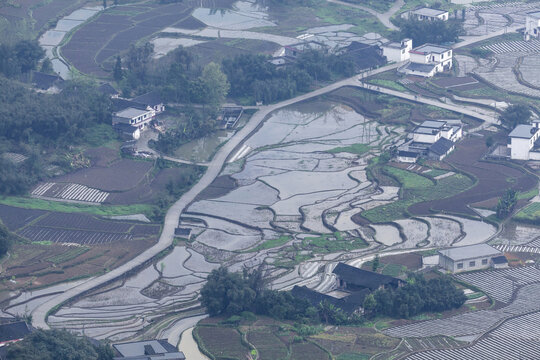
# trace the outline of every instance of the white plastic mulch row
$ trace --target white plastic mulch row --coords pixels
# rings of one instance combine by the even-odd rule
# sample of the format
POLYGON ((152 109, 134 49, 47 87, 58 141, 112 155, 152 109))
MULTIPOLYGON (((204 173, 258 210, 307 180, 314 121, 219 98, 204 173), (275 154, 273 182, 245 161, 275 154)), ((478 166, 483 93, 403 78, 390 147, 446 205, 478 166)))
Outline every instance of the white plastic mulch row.
POLYGON ((96 203, 101 203, 105 201, 109 195, 109 193, 79 184, 62 184, 52 183, 48 183, 40 184, 32 191, 32 195, 49 197, 67 200, 72 200, 96 203), (56 185, 60 186, 60 191, 56 192, 48 193, 51 188, 56 185))

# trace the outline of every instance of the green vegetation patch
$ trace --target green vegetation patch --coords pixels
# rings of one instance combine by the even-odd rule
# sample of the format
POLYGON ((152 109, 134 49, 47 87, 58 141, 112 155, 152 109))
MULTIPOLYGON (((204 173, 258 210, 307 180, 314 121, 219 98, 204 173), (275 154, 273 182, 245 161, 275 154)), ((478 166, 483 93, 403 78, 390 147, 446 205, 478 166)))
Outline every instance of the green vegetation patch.
POLYGON ((354 144, 349 146, 343 147, 337 147, 333 149, 327 150, 327 152, 332 153, 337 153, 346 152, 354 154, 362 155, 370 150, 370 146, 369 146, 365 144, 354 144))
POLYGON ((291 237, 287 235, 283 235, 278 238, 274 239, 270 239, 265 241, 254 248, 247 251, 252 252, 250 251, 256 252, 267 249, 278 247, 284 245, 291 240, 291 237))
POLYGON ((397 81, 381 79, 371 79, 367 81, 369 82, 368 83, 377 85, 398 91, 405 92, 410 92, 408 89, 398 82, 397 81))
POLYGON ((120 205, 116 206, 110 205, 102 205, 98 206, 94 205, 87 205, 75 203, 66 203, 33 198, 19 197, 5 197, 0 199, 0 203, 6 205, 23 208, 32 209, 47 210, 56 212, 79 213, 86 213, 96 215, 105 216, 126 215, 143 213, 144 214, 152 214, 154 207, 151 205, 144 204, 128 205, 120 205))
POLYGON ((312 251, 315 253, 331 253, 341 251, 347 251, 367 247, 368 245, 363 239, 355 237, 353 238, 343 237, 341 233, 337 232, 332 235, 326 234, 316 237, 308 237, 304 238, 301 245, 303 249, 312 251))
MULTIPOLYGON (((410 205, 421 202, 446 198, 462 192, 470 188, 474 183, 471 179, 464 175, 460 174, 456 174, 439 180, 434 184, 429 180, 421 180, 413 176, 408 175, 399 177, 402 187, 400 200, 386 205, 381 206, 362 212, 362 216, 374 223, 378 223, 391 221, 408 216, 407 210, 410 205)), ((397 172, 399 176, 404 174, 397 172)), ((408 171, 400 170, 406 172, 408 171)))
POLYGON ((195 329, 194 333, 202 349, 205 350, 219 359, 247 359, 250 351, 243 343, 240 333, 236 329, 227 327, 204 326, 200 326, 195 329))
POLYGON ((331 24, 351 24, 356 25, 347 31, 353 32, 359 35, 363 35, 368 32, 375 32, 384 35, 388 34, 388 29, 374 16, 363 10, 332 3, 326 3, 316 8, 315 15, 320 18, 325 22, 331 24))
POLYGON ((47 259, 46 260, 55 264, 59 264, 65 262, 67 262, 85 253, 91 249, 87 247, 73 247, 64 253, 58 254, 47 259))
POLYGON ((383 170, 384 171, 391 176, 392 176, 401 184, 404 189, 409 189, 426 188, 434 185, 433 181, 425 177, 415 173, 409 171, 394 167, 390 166, 385 166, 383 170))
POLYGON ((517 213, 514 217, 515 220, 520 221, 528 222, 538 224, 540 224, 540 203, 532 203, 517 213))

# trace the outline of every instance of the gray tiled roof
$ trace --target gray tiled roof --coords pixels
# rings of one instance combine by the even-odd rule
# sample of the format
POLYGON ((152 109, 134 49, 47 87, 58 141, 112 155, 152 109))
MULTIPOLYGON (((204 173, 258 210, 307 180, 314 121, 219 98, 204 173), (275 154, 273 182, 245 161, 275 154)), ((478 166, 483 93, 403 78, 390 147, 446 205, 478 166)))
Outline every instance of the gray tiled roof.
POLYGON ((455 261, 463 260, 481 257, 496 256, 503 254, 498 250, 486 244, 475 244, 477 245, 472 245, 447 249, 443 250, 439 250, 439 253, 455 261))
POLYGON ((522 124, 515 127, 513 131, 508 135, 511 137, 520 138, 531 139, 534 135, 539 129, 534 127, 530 125, 526 125, 522 124))

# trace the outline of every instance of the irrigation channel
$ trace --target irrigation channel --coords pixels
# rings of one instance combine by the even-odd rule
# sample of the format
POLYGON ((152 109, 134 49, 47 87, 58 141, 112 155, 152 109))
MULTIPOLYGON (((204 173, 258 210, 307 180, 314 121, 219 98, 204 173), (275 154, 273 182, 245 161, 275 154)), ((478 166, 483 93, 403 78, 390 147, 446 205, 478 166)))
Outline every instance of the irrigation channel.
MULTIPOLYGON (((275 104, 261 107, 259 111, 253 115, 249 122, 226 143, 219 150, 214 157, 208 164, 207 170, 199 182, 195 185, 170 207, 166 215, 162 233, 157 244, 123 265, 101 276, 90 279, 48 299, 33 310, 33 325, 39 328, 49 328, 47 318, 50 312, 74 298, 83 296, 90 291, 119 278, 128 272, 140 268, 172 244, 174 236, 174 230, 178 225, 181 214, 192 204, 197 196, 212 183, 221 172, 228 159, 239 151, 245 140, 254 134, 258 127, 276 111, 293 104, 299 103, 333 91, 345 86, 362 87, 361 79, 367 76, 397 68, 401 64, 392 64, 373 71, 368 72, 343 80, 306 94, 275 104)), ((431 99, 426 99, 409 94, 402 93, 391 95, 401 96, 413 101, 440 106, 485 121, 496 122, 496 119, 473 109, 455 105, 439 103, 431 99)), ((495 35, 497 34, 479 37, 479 41, 495 35)), ((381 88, 370 90, 381 91, 381 88)))

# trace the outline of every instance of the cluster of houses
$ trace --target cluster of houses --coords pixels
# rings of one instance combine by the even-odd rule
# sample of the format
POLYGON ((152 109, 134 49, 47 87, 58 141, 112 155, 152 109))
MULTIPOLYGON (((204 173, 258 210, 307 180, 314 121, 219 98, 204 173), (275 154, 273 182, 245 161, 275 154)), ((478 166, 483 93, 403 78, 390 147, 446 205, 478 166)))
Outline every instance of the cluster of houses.
POLYGON ((149 92, 131 99, 126 99, 120 98, 118 92, 109 84, 106 83, 99 86, 98 90, 111 97, 113 104, 113 113, 112 124, 115 131, 122 136, 131 139, 139 139, 142 131, 148 127, 155 124, 157 115, 165 111, 165 105, 158 91, 149 92))
POLYGON ((342 263, 338 263, 333 272, 337 279, 336 286, 337 291, 334 291, 334 296, 320 293, 305 286, 296 286, 291 290, 291 294, 295 297, 305 299, 313 306, 317 306, 321 303, 326 302, 342 310, 348 314, 359 313, 363 313, 363 306, 366 296, 379 289, 397 288, 405 284, 403 280, 393 277, 365 270, 342 263))
MULTIPOLYGON (((296 286, 291 290, 292 296, 307 300, 311 305, 316 306, 325 302, 339 308, 348 314, 363 313, 363 306, 366 296, 379 289, 396 289, 405 284, 405 280, 365 270, 339 262, 333 271, 336 278, 335 290, 329 294, 324 294, 304 286, 296 286)), ((438 266, 442 270, 453 274, 466 271, 484 270, 490 268, 499 269, 508 267, 508 261, 502 252, 486 244, 478 244, 466 246, 449 248, 438 251, 438 266)))
POLYGON ((441 161, 455 149, 455 144, 463 135, 463 127, 460 120, 426 120, 416 126, 408 136, 408 140, 397 149, 397 158, 398 162, 415 163, 420 157, 441 161))

